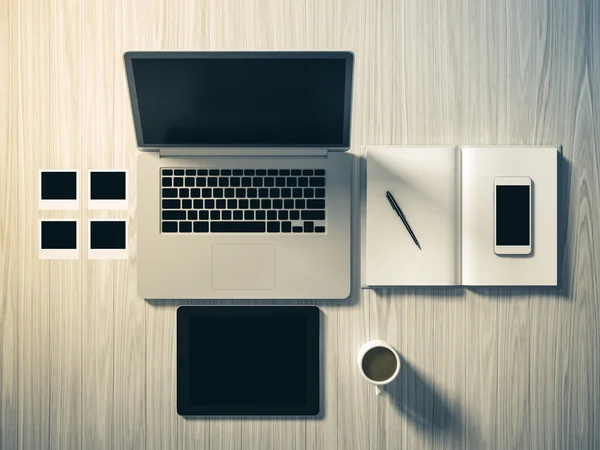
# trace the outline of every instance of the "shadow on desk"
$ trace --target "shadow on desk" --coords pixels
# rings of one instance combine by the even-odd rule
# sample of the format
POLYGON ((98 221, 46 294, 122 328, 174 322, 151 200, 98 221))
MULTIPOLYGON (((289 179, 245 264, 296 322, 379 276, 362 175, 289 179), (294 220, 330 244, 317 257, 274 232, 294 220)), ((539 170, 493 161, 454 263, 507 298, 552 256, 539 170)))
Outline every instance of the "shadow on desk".
POLYGON ((459 406, 446 398, 444 394, 437 390, 431 381, 415 367, 400 355, 402 365, 397 380, 384 387, 384 393, 390 396, 395 406, 406 419, 409 425, 417 429, 420 433, 438 436, 442 436, 445 442, 451 442, 453 448, 462 446, 467 440, 474 444, 479 440, 473 426, 465 421, 459 406))

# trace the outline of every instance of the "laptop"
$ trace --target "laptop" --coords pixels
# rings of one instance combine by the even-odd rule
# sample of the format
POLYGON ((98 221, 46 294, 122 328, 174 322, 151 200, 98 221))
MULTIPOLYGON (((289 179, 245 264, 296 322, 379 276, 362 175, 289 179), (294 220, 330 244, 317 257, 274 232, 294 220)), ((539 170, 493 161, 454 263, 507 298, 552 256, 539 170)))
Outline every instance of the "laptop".
POLYGON ((335 51, 252 51, 150 52, 132 51, 124 54, 138 152, 137 171, 137 259, 139 296, 148 299, 255 299, 344 299, 351 293, 351 185, 352 157, 349 153, 353 67, 353 53, 335 51))

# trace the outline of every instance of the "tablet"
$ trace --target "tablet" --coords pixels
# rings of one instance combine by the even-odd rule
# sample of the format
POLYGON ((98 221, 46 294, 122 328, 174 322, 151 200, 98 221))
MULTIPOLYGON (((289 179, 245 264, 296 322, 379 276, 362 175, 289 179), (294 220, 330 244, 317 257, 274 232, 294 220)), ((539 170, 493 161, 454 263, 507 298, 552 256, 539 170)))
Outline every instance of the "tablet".
POLYGON ((319 309, 314 306, 180 306, 177 311, 177 410, 180 415, 190 416, 259 416, 315 416, 319 414, 320 382, 320 355, 319 348, 320 318, 319 309))

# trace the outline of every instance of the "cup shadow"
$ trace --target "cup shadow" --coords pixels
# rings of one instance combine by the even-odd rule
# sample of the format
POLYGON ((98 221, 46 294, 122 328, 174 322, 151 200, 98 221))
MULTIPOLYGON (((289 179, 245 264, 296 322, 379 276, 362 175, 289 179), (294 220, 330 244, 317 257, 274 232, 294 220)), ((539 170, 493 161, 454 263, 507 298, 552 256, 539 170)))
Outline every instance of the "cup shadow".
POLYGON ((401 367, 397 379, 383 388, 392 399, 395 406, 419 432, 426 434, 444 434, 450 436, 455 443, 463 442, 463 423, 458 405, 453 404, 422 374, 401 355, 401 367))

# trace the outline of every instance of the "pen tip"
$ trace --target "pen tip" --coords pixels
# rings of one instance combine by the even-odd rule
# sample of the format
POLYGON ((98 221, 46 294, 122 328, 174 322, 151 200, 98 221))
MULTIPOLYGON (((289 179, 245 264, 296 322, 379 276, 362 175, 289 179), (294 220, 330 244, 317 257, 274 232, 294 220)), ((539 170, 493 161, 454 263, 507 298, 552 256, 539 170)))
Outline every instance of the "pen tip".
POLYGON ((420 244, 417 244, 417 245, 420 251, 421 249, 422 251, 420 244))

